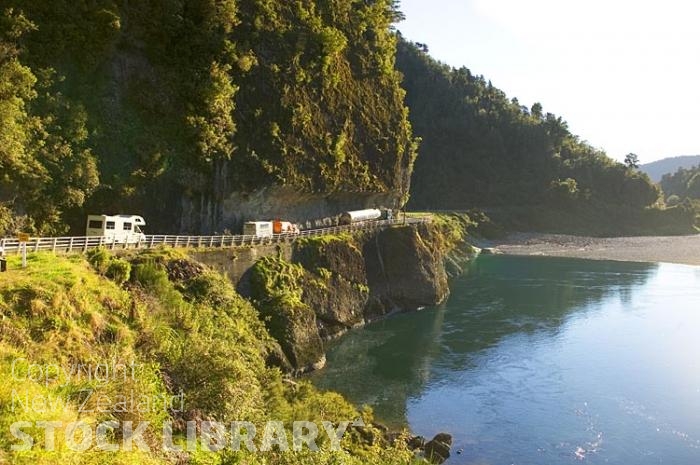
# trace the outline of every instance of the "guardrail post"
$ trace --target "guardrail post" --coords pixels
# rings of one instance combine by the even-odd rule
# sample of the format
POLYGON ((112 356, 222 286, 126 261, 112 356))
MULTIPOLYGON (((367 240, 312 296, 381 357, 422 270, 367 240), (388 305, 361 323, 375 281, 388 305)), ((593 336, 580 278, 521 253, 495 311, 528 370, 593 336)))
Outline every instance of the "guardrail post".
POLYGON ((152 235, 151 237, 150 235, 150 241, 149 248, 153 248, 154 242, 154 238, 156 237, 152 235))
POLYGON ((210 248, 213 247, 214 240, 214 236, 210 236, 210 241, 209 246, 210 248))
POLYGON ((73 247, 73 243, 74 239, 75 238, 71 237, 69 243, 68 247, 68 251, 69 253, 72 252, 73 247))
POLYGON ((55 253, 56 253, 57 244, 58 238, 54 238, 53 241, 52 248, 52 252, 55 253))
POLYGON ((191 240, 191 236, 187 236, 187 238, 186 247, 189 248, 190 246, 191 240))

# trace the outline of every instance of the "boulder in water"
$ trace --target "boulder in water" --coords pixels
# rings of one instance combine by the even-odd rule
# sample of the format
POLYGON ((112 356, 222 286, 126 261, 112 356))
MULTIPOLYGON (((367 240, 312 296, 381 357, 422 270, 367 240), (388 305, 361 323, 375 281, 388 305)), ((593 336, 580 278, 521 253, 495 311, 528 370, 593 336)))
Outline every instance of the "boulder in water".
POLYGON ((452 443, 452 436, 446 433, 440 433, 425 445, 424 453, 426 458, 433 464, 439 465, 446 461, 450 456, 450 450, 452 443))

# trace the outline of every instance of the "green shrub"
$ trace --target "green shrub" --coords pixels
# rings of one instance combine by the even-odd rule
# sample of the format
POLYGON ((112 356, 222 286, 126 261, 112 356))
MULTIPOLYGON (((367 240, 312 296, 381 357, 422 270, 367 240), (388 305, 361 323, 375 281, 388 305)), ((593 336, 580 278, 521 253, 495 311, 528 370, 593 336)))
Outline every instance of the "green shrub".
POLYGON ((563 180, 559 179, 551 182, 548 194, 549 200, 556 205, 569 205, 573 202, 578 199, 580 193, 577 181, 571 178, 567 178, 563 180))
POLYGON ((320 267, 316 269, 316 273, 324 280, 326 281, 330 281, 332 279, 333 275, 332 271, 326 268, 320 267))
POLYGON ((673 207, 678 205, 682 202, 681 201, 680 197, 677 195, 670 195, 666 201, 667 206, 669 207, 673 207))
POLYGON ((99 274, 103 275, 107 272, 110 262, 112 258, 111 254, 104 248, 97 248, 87 252, 87 259, 90 264, 99 274))
POLYGON ((125 260, 115 258, 110 261, 106 271, 105 275, 116 283, 120 285, 128 281, 129 281, 131 273, 131 264, 125 260))
POLYGON ((167 273, 162 265, 160 265, 153 261, 148 261, 143 263, 136 265, 131 276, 131 280, 147 289, 157 293, 160 291, 164 291, 170 287, 167 273))

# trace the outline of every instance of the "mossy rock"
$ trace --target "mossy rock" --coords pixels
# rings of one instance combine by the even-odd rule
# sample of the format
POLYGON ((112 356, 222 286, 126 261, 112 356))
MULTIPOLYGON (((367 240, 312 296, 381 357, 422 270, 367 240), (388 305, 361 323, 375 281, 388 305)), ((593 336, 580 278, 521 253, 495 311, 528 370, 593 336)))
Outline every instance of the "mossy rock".
POLYGON ((349 235, 331 235, 310 238, 295 242, 292 258, 293 262, 301 264, 306 270, 327 270, 334 274, 340 275, 350 282, 361 284, 366 284, 366 274, 364 258, 353 237, 349 235))
POLYGON ((302 267, 274 257, 265 257, 257 262, 251 271, 251 283, 253 298, 270 335, 277 340, 292 366, 298 371, 305 371, 323 359, 324 355, 323 345, 318 330, 315 312, 302 299, 304 286, 307 281, 307 273, 302 267))

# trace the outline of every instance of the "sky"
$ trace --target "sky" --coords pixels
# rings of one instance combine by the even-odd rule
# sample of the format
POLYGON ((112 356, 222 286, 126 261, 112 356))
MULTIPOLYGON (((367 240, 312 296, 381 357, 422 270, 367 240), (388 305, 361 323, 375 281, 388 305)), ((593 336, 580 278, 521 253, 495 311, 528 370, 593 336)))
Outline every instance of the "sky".
POLYGON ((700 2, 687 0, 401 0, 401 9, 408 18, 396 26, 408 40, 427 44, 433 57, 454 67, 464 66, 490 80, 511 98, 516 97, 522 105, 542 104, 545 112, 552 112, 566 120, 571 131, 614 158, 622 160, 627 153, 636 153, 644 163, 671 156, 700 154, 700 2))

